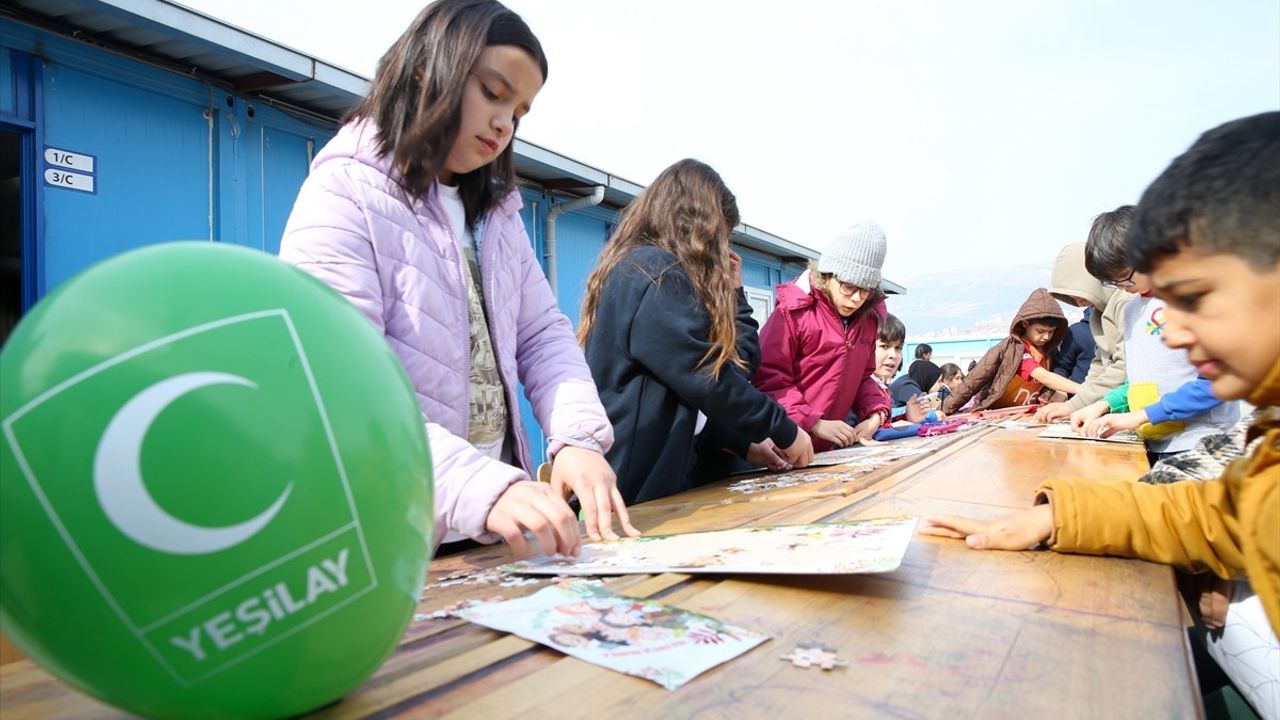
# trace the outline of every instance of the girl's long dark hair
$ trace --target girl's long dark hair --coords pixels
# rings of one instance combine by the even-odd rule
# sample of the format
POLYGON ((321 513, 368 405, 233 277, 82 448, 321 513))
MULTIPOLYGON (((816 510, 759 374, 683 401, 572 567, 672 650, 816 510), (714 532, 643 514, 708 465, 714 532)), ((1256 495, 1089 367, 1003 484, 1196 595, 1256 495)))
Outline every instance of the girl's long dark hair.
MULTIPOLYGON (((412 199, 427 197, 459 133, 463 92, 475 64, 486 46, 509 45, 521 48, 539 65, 544 83, 548 74, 547 62, 540 43, 520 17, 495 0, 440 0, 427 5, 382 58, 368 94, 343 120, 368 119, 377 126, 380 153, 391 156, 400 186, 412 199)), ((456 177, 464 206, 467 225, 472 225, 515 186, 514 139, 494 161, 474 171, 456 177)))
POLYGON ((578 337, 584 346, 592 331, 604 285, 612 271, 629 251, 639 246, 653 245, 674 255, 701 299, 711 318, 709 333, 710 347, 701 362, 715 378, 727 362, 746 367, 737 351, 735 318, 736 298, 729 262, 729 242, 732 231, 740 222, 736 199, 715 170, 696 160, 684 159, 667 168, 623 211, 617 227, 603 250, 597 265, 588 278, 578 337))

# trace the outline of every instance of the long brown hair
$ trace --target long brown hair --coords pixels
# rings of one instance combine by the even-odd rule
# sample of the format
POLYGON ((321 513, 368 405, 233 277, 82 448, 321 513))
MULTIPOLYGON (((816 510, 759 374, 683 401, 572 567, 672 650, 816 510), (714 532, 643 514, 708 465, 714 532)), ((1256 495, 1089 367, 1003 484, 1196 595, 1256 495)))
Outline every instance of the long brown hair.
POLYGON ((637 247, 651 245, 673 254, 698 294, 710 316, 709 349, 700 362, 714 379, 726 363, 746 367, 737 351, 735 317, 736 299, 729 261, 729 241, 733 229, 740 221, 735 197, 715 170, 700 161, 685 158, 665 169, 624 211, 595 268, 588 278, 578 337, 584 346, 592 331, 604 285, 611 273, 628 252, 637 247))
MULTIPOLYGON (((441 0, 428 4, 380 60, 368 95, 348 113, 344 121, 370 119, 378 128, 379 152, 391 156, 400 186, 412 200, 427 197, 456 139, 461 121, 461 106, 465 85, 481 53, 488 46, 509 45, 521 48, 539 65, 544 83, 548 74, 547 62, 539 41, 520 17, 495 0, 441 0)), ((515 186, 514 139, 493 162, 456 178, 468 225, 472 225, 515 186)))

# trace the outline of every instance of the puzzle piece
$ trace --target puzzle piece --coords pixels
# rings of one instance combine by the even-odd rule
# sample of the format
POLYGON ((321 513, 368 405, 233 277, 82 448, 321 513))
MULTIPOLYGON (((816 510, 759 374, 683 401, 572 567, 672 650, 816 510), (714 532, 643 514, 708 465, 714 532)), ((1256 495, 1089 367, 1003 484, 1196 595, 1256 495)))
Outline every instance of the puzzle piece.
POLYGON ((425 586, 423 591, 462 585, 476 585, 489 584, 503 580, 506 576, 495 568, 456 572, 440 578, 436 581, 425 586))
POLYGON ((839 657, 834 650, 821 647, 806 647, 799 646, 788 655, 781 656, 780 659, 790 661, 795 667, 808 668, 815 665, 827 671, 848 665, 847 661, 839 657))
POLYGON ((846 479, 846 472, 809 471, 811 472, 795 472, 772 475, 766 475, 738 481, 728 486, 729 491, 746 494, 752 494, 769 490, 791 487, 825 481, 846 479))
POLYGON ((457 617, 456 613, 463 609, 483 604, 503 601, 508 599, 501 595, 496 595, 485 598, 460 600, 430 613, 416 613, 413 618, 416 623, 428 620, 457 617))
POLYGON ((511 576, 499 583, 499 587, 519 587, 538 583, 543 581, 547 578, 540 578, 534 577, 528 578, 516 576, 511 576))
POLYGON ((553 583, 557 584, 572 583, 576 583, 584 585, 597 586, 604 586, 604 581, 600 579, 588 578, 584 579, 582 576, 564 575, 555 575, 550 578, 553 583))

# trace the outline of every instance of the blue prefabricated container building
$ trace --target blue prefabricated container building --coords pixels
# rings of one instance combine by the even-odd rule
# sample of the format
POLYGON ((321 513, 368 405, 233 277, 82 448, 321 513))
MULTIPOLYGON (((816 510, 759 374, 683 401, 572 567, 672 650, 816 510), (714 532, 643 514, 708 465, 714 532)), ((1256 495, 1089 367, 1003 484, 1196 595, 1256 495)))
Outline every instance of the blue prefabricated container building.
MULTIPOLYGON (((59 284, 96 262, 131 249, 160 242, 197 239, 238 244, 275 254, 286 221, 313 155, 335 134, 340 116, 363 96, 369 82, 362 77, 164 0, 8 0, 0 10, 0 321, 0 338, 6 338, 24 311, 59 284)), ((522 140, 516 140, 517 168, 525 201, 524 220, 563 310, 576 323, 585 280, 620 211, 643 187, 522 140)), ((734 233, 735 248, 743 257, 744 283, 761 322, 773 307, 773 286, 797 276, 815 251, 745 224, 734 233)), ((534 447, 545 446, 526 406, 534 447)), ((900 293, 905 289, 886 281, 885 290, 900 293)))

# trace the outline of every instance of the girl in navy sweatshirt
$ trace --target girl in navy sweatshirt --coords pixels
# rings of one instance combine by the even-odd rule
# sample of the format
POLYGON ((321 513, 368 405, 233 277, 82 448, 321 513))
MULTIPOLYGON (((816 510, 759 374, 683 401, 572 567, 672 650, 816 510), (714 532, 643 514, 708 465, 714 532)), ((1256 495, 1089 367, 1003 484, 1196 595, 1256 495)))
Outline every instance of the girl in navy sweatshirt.
POLYGON ((781 407, 750 385, 746 375, 759 356, 758 342, 739 343, 745 297, 736 289, 728 240, 739 219, 735 198, 712 167, 693 160, 682 160, 663 171, 627 208, 588 280, 578 336, 615 433, 615 444, 606 456, 618 477, 618 487, 628 504, 663 497, 692 487, 698 436, 708 422, 733 430, 752 444, 774 443, 788 464, 803 468, 812 458, 811 438, 791 421, 781 407))

